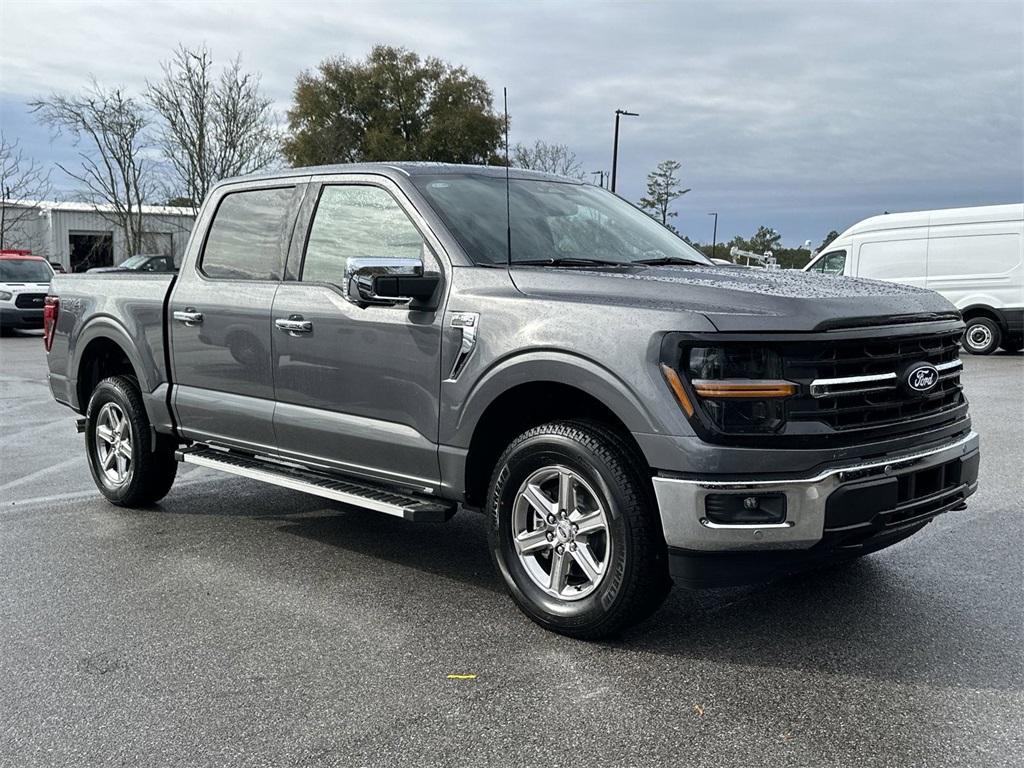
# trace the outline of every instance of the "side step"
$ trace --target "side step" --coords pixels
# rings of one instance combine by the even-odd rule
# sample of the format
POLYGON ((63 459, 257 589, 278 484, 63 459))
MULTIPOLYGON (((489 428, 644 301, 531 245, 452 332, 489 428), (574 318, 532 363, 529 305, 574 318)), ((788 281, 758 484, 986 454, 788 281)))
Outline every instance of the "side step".
POLYGON ((203 446, 197 446, 176 451, 175 457, 180 462, 204 466, 267 483, 307 493, 418 522, 445 522, 457 511, 454 504, 435 499, 427 499, 391 488, 349 479, 339 480, 326 474, 267 459, 259 459, 203 446))

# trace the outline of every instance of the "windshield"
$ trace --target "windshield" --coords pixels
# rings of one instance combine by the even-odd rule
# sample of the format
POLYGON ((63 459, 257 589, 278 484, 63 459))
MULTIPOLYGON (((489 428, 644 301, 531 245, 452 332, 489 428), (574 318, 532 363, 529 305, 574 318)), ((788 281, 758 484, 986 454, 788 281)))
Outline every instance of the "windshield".
POLYGON ((0 282, 28 282, 49 283, 53 274, 52 269, 46 261, 31 259, 0 259, 0 282))
POLYGON ((127 258, 118 266, 122 269, 135 269, 143 265, 150 256, 140 254, 127 258))
MULTIPOLYGON (((511 255, 513 263, 604 262, 620 264, 662 260, 712 264, 707 258, 672 232, 617 196, 596 186, 541 180, 512 179, 508 185, 511 226, 511 255)), ((478 264, 506 264, 507 258, 506 182, 503 177, 467 174, 463 175, 414 176, 412 180, 470 257, 478 264)))

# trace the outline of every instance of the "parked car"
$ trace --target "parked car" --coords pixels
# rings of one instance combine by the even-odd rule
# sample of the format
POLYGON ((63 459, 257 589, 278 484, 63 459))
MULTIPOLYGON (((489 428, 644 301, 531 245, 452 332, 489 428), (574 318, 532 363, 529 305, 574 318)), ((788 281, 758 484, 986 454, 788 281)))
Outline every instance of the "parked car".
POLYGON ((963 345, 972 354, 987 355, 1001 347, 1008 351, 1017 351, 1024 347, 1024 204, 1016 204, 889 214, 868 218, 852 226, 836 238, 804 270, 886 280, 933 289, 949 299, 962 313, 966 324, 963 345))
POLYGON ((172 272, 177 270, 172 256, 161 254, 137 254, 128 258, 119 265, 108 267, 94 267, 87 270, 88 273, 127 271, 156 272, 172 272))
POLYGON ((690 587, 743 583, 876 551, 912 535, 940 513, 962 508, 977 486, 979 452, 961 385, 957 342, 964 328, 955 307, 932 291, 876 281, 838 280, 824 275, 719 267, 630 204, 599 187, 528 171, 495 168, 408 163, 305 168, 220 182, 203 204, 178 275, 97 274, 56 276, 47 303, 46 348, 53 396, 79 413, 90 467, 99 491, 114 504, 131 507, 153 503, 169 492, 181 461, 419 521, 444 521, 460 507, 486 513, 493 562, 517 605, 541 626, 576 637, 604 637, 653 613, 674 581, 690 587))
POLYGON ((43 327, 43 309, 45 296, 54 272, 45 258, 18 252, 5 251, 0 253, 0 330, 15 329, 37 329, 43 327))

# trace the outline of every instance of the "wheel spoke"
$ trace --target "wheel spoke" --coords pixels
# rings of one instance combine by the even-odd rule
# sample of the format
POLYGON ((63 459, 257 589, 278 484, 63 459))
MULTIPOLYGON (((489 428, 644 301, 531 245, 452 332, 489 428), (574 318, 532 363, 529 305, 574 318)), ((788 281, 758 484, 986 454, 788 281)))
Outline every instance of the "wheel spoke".
POLYGON ((114 450, 110 448, 101 458, 101 465, 104 470, 109 470, 113 465, 116 458, 116 454, 114 450))
POLYGON ((590 513, 581 514, 575 518, 570 518, 572 522, 576 525, 578 529, 576 533, 577 536, 584 536, 595 533, 604 531, 605 527, 601 511, 588 512, 590 513))
POLYGON ((535 510, 544 518, 557 512, 557 504, 548 499, 536 484, 531 483, 526 486, 523 495, 532 508, 535 510))
POLYGON ((127 459, 118 452, 116 455, 116 473, 119 481, 124 479, 127 471, 127 459))
POLYGON ((572 557, 579 566, 583 570, 584 574, 590 582, 595 582, 601 576, 601 568, 594 558, 589 546, 585 544, 579 544, 575 550, 571 552, 572 557))
POLYGON ((549 575, 549 588, 555 592, 560 594, 565 587, 567 579, 571 559, 567 553, 559 553, 555 551, 552 557, 551 569, 549 575))
POLYGON ((119 448, 119 453, 124 459, 129 460, 132 458, 132 448, 130 444, 126 442, 122 442, 119 448))
POLYGON ((114 442, 114 434, 110 427, 103 424, 99 424, 96 429, 96 433, 105 443, 110 444, 114 442))
POLYGON ((565 510, 571 513, 576 509, 576 494, 572 475, 565 471, 559 471, 558 502, 558 511, 565 510))
POLYGON ((524 555, 535 554, 551 547, 551 543, 547 538, 547 531, 542 529, 521 533, 515 537, 514 541, 516 549, 520 555, 524 555))

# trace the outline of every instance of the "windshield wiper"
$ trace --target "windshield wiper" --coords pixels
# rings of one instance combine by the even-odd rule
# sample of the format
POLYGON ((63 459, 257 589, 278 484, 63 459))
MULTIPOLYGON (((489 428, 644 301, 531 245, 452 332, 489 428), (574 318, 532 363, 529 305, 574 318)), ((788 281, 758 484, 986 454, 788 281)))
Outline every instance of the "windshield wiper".
POLYGON ((611 266, 628 266, 628 262, 612 261, 598 259, 577 257, 554 257, 543 259, 513 260, 512 266, 520 265, 561 266, 590 266, 594 265, 611 266))
POLYGON ((669 256, 637 260, 630 263, 642 265, 657 266, 674 264, 703 266, 708 266, 703 262, 681 257, 669 256))

